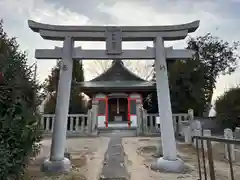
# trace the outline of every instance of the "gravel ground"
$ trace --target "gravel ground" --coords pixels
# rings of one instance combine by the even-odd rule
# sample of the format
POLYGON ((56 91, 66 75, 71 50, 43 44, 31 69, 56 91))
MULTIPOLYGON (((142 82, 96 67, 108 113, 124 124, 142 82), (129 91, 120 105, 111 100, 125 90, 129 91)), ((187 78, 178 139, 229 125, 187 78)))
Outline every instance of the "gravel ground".
POLYGON ((57 175, 51 176, 40 172, 40 167, 42 163, 44 158, 48 156, 51 144, 51 140, 49 139, 45 140, 41 142, 42 146, 41 152, 35 161, 33 161, 29 167, 28 173, 26 175, 26 180, 53 180, 51 179, 58 180, 98 180, 102 170, 102 166, 104 158, 104 154, 107 150, 108 144, 109 139, 105 137, 100 137, 98 138, 75 138, 67 139, 66 147, 68 152, 70 152, 73 166, 71 173, 64 175, 57 175))
MULTIPOLYGON (((123 142, 124 150, 127 155, 128 159, 128 170, 131 176, 131 180, 147 179, 152 180, 162 180, 169 179, 173 180, 182 179, 188 180, 199 179, 197 170, 198 166, 197 161, 196 150, 190 145, 182 144, 180 143, 177 145, 178 149, 178 153, 181 159, 183 159, 187 167, 186 171, 182 174, 169 173, 157 172, 152 171, 149 167, 157 159, 153 156, 156 154, 157 148, 156 144, 159 144, 160 141, 159 138, 125 138, 123 142)), ((229 165, 222 155, 224 151, 223 145, 215 144, 213 147, 214 163, 215 167, 216 179, 219 180, 224 180, 229 179, 229 165)), ((236 159, 236 162, 234 162, 234 171, 235 179, 240 179, 240 159, 236 159)))
MULTIPOLYGON (((67 151, 71 153, 73 168, 70 173, 63 175, 47 175, 41 172, 40 171, 40 167, 45 157, 49 155, 51 140, 47 139, 41 142, 42 146, 41 153, 35 160, 31 162, 28 170, 26 174, 26 180, 98 180, 103 169, 104 159, 104 155, 107 150, 109 139, 108 137, 100 137, 96 138, 75 138, 67 139, 66 147, 67 151)), ((164 180, 168 179, 175 180, 179 179, 190 180, 198 180, 197 161, 196 151, 192 146, 181 143, 177 143, 178 153, 181 159, 183 159, 187 167, 185 172, 181 174, 160 172, 155 172, 150 169, 150 165, 155 162, 158 155, 157 147, 159 147, 160 142, 160 138, 152 137, 131 137, 127 138, 122 138, 122 142, 124 153, 124 163, 130 176, 130 180, 164 180)), ((217 180, 224 180, 229 179, 229 165, 224 157, 224 146, 216 142, 213 146, 213 151, 215 170, 217 180)), ((240 179, 240 152, 237 150, 236 162, 234 162, 234 168, 235 180, 240 179)))
POLYGON ((157 145, 160 143, 159 138, 124 138, 123 142, 123 146, 128 159, 127 166, 128 164, 128 171, 131 177, 131 180, 146 180, 144 179, 151 180, 164 180, 169 179, 173 180, 178 179, 192 180, 197 179, 197 175, 196 171, 189 170, 186 172, 181 174, 173 173, 156 172, 151 170, 150 167, 151 164, 156 161, 156 158, 152 156, 157 152, 157 145))

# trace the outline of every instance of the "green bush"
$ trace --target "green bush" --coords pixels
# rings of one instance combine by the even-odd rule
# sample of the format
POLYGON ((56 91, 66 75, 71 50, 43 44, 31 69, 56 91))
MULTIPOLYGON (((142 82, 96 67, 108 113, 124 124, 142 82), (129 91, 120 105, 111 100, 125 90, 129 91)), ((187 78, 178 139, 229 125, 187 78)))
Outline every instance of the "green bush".
POLYGON ((34 78, 34 74, 31 67, 27 66, 27 55, 23 52, 19 51, 18 46, 19 46, 14 38, 8 38, 7 34, 3 31, 2 22, 0 20, 0 71, 3 76, 0 79, 0 180, 21 180, 26 169, 29 159, 29 157, 34 156, 39 152, 39 145, 37 144, 41 139, 40 118, 36 110, 40 100, 36 92, 38 91, 39 87, 34 78))
POLYGON ((232 128, 240 125, 240 118, 239 120, 240 114, 240 88, 238 87, 234 88, 233 88, 226 92, 216 100, 215 104, 216 116, 217 120, 219 120, 222 124, 224 128, 232 128))
POLYGON ((24 173, 26 167, 30 156, 34 156, 38 151, 39 147, 36 142, 40 141, 41 133, 39 130, 39 125, 37 122, 37 117, 33 115, 33 113, 21 103, 12 103, 1 109, 0 126, 1 127, 0 132, 0 137, 1 141, 0 148, 0 180, 9 179, 20 179, 24 173))

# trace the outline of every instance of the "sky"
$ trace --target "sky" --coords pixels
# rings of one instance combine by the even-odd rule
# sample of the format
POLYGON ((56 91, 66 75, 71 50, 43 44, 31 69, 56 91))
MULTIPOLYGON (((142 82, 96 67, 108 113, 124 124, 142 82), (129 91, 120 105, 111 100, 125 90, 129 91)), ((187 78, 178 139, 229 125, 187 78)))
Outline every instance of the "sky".
MULTIPOLYGON (((62 43, 58 42, 43 40, 38 34, 31 31, 26 23, 29 19, 43 23, 63 25, 127 25, 131 26, 138 25, 171 25, 192 22, 190 21, 200 20, 200 28, 189 36, 196 36, 203 35, 209 32, 229 42, 240 40, 240 0, 0 0, 0 18, 3 18, 5 31, 11 36, 17 37, 21 49, 27 51, 29 58, 28 63, 31 64, 35 62, 34 53, 35 49, 40 49, 53 48, 56 46, 62 46, 62 43)), ((238 68, 233 74, 225 76, 221 76, 217 79, 217 83, 213 98, 215 99, 229 88, 239 84, 240 73, 240 69, 238 68)), ((52 67, 57 63, 53 60, 38 60, 38 78, 43 81, 50 72, 52 67)), ((82 42, 75 45, 80 45, 85 49, 103 49, 105 44, 97 42, 82 42)), ((142 42, 123 43, 123 48, 144 48, 152 45, 152 43, 142 42)), ((90 71, 93 62, 89 61, 84 61, 84 66, 86 71, 85 75, 87 80, 92 78, 97 74, 90 71)), ((175 48, 184 48, 186 45, 184 40, 174 42, 166 42, 166 46, 172 46, 175 48)), ((137 65, 133 63, 130 68, 134 69, 137 65)))

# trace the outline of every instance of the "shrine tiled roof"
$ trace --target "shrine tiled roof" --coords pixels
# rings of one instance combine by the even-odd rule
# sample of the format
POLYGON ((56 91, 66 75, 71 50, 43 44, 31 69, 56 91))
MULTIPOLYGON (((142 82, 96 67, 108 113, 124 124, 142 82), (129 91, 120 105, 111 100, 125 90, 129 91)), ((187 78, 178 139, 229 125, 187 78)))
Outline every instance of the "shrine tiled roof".
POLYGON ((145 80, 136 75, 132 72, 126 68, 121 60, 113 60, 112 65, 109 69, 100 75, 93 79, 89 81, 92 81, 90 82, 99 81, 145 81, 145 80))
POLYGON ((82 90, 85 91, 100 91, 105 90, 103 91, 110 90, 108 91, 115 90, 128 90, 143 91, 154 90, 155 88, 155 83, 153 82, 147 81, 141 78, 126 68, 121 60, 113 60, 112 65, 109 69, 100 75, 93 79, 92 80, 78 83, 76 84, 80 85, 82 90))
POLYGON ((154 86, 155 84, 154 82, 150 82, 146 81, 147 82, 133 81, 107 81, 103 82, 95 81, 97 82, 88 81, 86 82, 78 83, 81 84, 86 88, 96 87, 97 88, 116 88, 133 87, 131 88, 135 87, 138 88, 136 87, 142 88, 140 87, 145 87, 154 86))

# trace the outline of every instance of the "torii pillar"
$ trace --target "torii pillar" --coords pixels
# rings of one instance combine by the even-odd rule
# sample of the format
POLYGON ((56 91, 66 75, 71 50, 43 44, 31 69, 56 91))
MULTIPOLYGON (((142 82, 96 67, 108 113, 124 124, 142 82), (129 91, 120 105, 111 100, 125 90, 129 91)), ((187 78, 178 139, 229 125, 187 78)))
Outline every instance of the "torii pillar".
POLYGON ((177 156, 176 142, 175 139, 173 123, 171 105, 169 87, 168 79, 168 75, 165 51, 164 44, 162 37, 156 37, 154 42, 155 54, 155 62, 156 80, 156 84, 158 103, 158 108, 160 120, 161 137, 162 145, 163 157, 159 158, 156 163, 152 164, 151 168, 155 170, 162 170, 172 172, 181 172, 184 168, 184 162, 180 159, 177 156))
POLYGON ((71 163, 69 159, 64 156, 66 136, 67 122, 69 106, 72 77, 73 62, 72 57, 72 51, 74 48, 74 42, 71 36, 66 36, 63 43, 62 58, 60 69, 60 74, 58 88, 55 117, 54 127, 53 131, 51 149, 50 158, 45 160, 42 166, 42 170, 46 172, 68 172, 71 168, 71 163))

